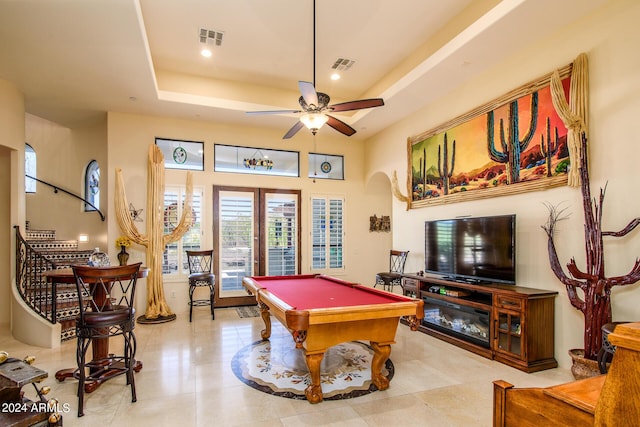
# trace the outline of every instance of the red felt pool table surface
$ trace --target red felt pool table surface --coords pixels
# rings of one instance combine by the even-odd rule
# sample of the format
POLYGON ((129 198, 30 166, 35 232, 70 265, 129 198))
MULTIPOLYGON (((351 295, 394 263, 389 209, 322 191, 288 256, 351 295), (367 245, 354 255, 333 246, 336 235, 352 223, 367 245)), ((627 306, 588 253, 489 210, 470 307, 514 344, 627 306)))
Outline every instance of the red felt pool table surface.
POLYGON ((281 300, 296 310, 308 310, 339 307, 384 304, 409 300, 408 298, 379 291, 375 289, 351 283, 327 276, 317 275, 295 276, 295 280, 288 276, 260 276, 252 278, 259 283, 261 288, 275 295, 281 300))

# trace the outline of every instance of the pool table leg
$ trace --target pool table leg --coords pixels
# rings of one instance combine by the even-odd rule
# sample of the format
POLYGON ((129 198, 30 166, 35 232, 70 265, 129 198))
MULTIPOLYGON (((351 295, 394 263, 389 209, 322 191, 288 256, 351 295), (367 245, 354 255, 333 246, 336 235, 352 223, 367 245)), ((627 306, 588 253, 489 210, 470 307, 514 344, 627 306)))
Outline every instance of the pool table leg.
POLYGON ((311 403, 320 403, 323 399, 322 389, 320 381, 321 375, 321 364, 324 354, 325 353, 314 353, 312 354, 305 354, 306 362, 310 373, 311 383, 305 390, 306 399, 311 403))
POLYGON ((372 349, 373 347, 374 352, 371 369, 372 383, 380 390, 386 390, 389 386, 389 379, 382 374, 382 368, 389 357, 391 350, 390 344, 382 344, 375 342, 370 342, 372 349))
POLYGON ((260 302, 259 304, 261 312, 261 316, 263 320, 266 328, 261 331, 261 337, 264 339, 269 339, 271 334, 271 326, 270 313, 268 305, 260 302))

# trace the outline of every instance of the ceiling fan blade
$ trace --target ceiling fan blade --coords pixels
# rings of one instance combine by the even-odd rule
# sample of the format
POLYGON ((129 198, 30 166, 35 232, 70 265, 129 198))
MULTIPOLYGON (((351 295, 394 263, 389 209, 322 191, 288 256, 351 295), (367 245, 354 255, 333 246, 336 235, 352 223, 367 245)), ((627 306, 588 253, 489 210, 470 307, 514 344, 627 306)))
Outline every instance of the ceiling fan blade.
POLYGON ((346 136, 350 136, 356 133, 356 130, 344 122, 334 117, 327 115, 328 119, 327 124, 334 129, 346 135, 346 136))
POLYGON ((384 105, 384 100, 381 98, 375 98, 369 99, 358 100, 335 104, 330 106, 331 111, 339 112, 363 109, 377 107, 384 105))
POLYGON ((299 88, 303 98, 307 104, 307 105, 312 106, 318 106, 318 96, 314 86, 311 82, 299 81, 299 88))
POLYGON ((301 110, 270 110, 268 111, 251 111, 245 112, 246 114, 251 115, 267 115, 286 114, 291 114, 300 113, 303 111, 301 110))
POLYGON ((288 139, 294 136, 304 125, 301 121, 297 121, 283 137, 283 139, 288 139))

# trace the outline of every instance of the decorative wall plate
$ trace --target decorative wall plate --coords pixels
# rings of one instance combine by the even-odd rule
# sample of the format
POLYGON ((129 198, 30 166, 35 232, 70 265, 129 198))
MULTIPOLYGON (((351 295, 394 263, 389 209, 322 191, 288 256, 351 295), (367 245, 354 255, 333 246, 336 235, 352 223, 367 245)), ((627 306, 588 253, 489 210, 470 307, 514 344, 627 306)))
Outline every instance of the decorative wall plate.
POLYGON ((178 147, 174 149, 173 154, 173 158, 176 163, 183 164, 186 162, 187 158, 187 153, 185 149, 181 147, 178 147))
POLYGON ((325 161, 321 163, 320 168, 323 173, 328 173, 331 171, 332 167, 330 163, 326 161, 325 161))

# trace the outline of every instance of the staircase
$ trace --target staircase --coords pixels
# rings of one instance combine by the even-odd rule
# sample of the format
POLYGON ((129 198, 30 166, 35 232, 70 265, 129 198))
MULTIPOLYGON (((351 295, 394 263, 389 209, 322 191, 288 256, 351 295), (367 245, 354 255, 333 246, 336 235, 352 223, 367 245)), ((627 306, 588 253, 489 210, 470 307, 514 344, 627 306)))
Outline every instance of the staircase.
POLYGON ((69 340, 75 337, 75 318, 79 311, 75 284, 49 284, 42 275, 46 270, 65 268, 75 265, 85 265, 93 250, 78 250, 78 242, 74 240, 57 240, 55 230, 35 230, 28 228, 24 239, 19 238, 19 231, 16 227, 16 240, 20 246, 17 255, 18 271, 22 273, 19 282, 20 293, 27 304, 31 306, 38 314, 53 323, 60 322, 62 331, 61 336, 62 341, 69 340))

